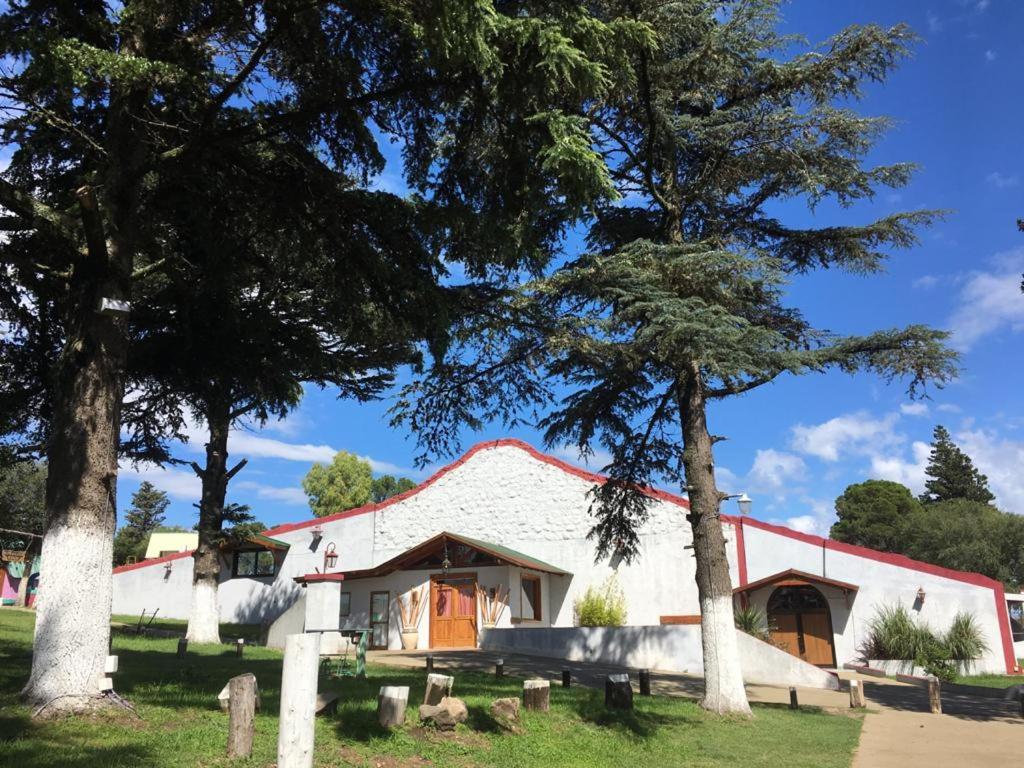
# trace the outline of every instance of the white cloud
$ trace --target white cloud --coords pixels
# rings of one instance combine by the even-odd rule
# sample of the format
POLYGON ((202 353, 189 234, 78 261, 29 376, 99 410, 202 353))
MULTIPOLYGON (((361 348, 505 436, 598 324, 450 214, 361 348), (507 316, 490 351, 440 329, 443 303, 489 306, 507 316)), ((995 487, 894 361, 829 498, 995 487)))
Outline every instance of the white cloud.
POLYGON ((814 515, 801 515, 792 517, 786 519, 785 523, 787 527, 800 532, 811 534, 819 534, 819 520, 814 515))
POLYGON ((832 462, 839 461, 840 455, 849 452, 871 454, 883 447, 899 444, 905 439, 894 430, 899 414, 893 413, 879 419, 873 418, 864 410, 855 413, 842 415, 821 424, 809 426, 799 424, 794 427, 791 445, 797 451, 832 462))
POLYGON ((990 430, 979 429, 960 432, 955 435, 956 442, 971 457, 978 469, 988 477, 990 488, 995 495, 997 505, 1006 511, 1024 515, 1024 443, 1003 438, 990 430))
POLYGON ((148 481, 171 497, 177 499, 197 502, 201 495, 201 481, 191 469, 165 468, 146 462, 134 466, 129 463, 122 463, 119 467, 119 478, 130 479, 137 482, 148 481))
POLYGON ((748 478, 758 487, 781 488, 791 480, 799 480, 804 478, 806 474, 806 466, 802 458, 793 454, 777 451, 773 449, 758 449, 748 478))
POLYGON ((997 256, 992 262, 992 270, 972 273, 965 282, 958 297, 958 305, 950 319, 949 326, 953 332, 953 344, 965 351, 982 337, 1007 327, 1014 332, 1024 329, 1024 296, 1020 293, 1021 274, 1024 269, 1024 247, 997 256))
POLYGON ((943 27, 942 21, 940 19, 937 15, 930 11, 927 14, 927 24, 928 28, 931 33, 937 33, 941 31, 943 27))
MULTIPOLYGON (((1020 181, 1019 175, 1015 173, 1007 174, 997 171, 993 171, 986 176, 986 181, 990 184, 998 189, 1003 189, 1015 187, 1019 185, 1020 181)), ((986 59, 991 52, 993 59, 987 59, 990 61, 994 59, 995 55, 992 51, 987 51, 986 59)))
POLYGON ((942 412, 951 413, 960 413, 962 409, 958 406, 954 404, 949 403, 945 403, 937 406, 937 410, 942 412))
POLYGON ((232 484, 234 488, 253 491, 258 498, 276 501, 291 505, 306 505, 309 499, 301 487, 278 487, 252 481, 240 481, 232 484))
POLYGON ((929 414, 929 407, 926 403, 920 402, 916 402, 912 403, 900 404, 900 412, 905 415, 914 416, 923 416, 929 414))
POLYGON ((984 55, 987 62, 991 62, 995 61, 997 57, 997 52, 991 49, 985 51, 984 55))
POLYGON ((871 475, 873 479, 889 480, 906 486, 916 493, 922 492, 924 488, 925 472, 930 452, 930 444, 920 441, 915 441, 911 446, 913 459, 908 461, 903 456, 878 454, 871 457, 871 475))
POLYGON ((914 280, 912 284, 912 288, 927 290, 935 287, 940 281, 939 277, 932 275, 924 275, 914 280))
POLYGON ((322 445, 290 443, 272 438, 263 437, 244 430, 237 430, 232 432, 229 443, 230 454, 254 458, 273 458, 293 461, 329 463, 337 452, 333 447, 323 444, 322 445))
POLYGON ((601 471, 612 462, 612 456, 610 452, 601 448, 595 448, 590 456, 582 456, 575 445, 564 445, 550 451, 553 455, 568 462, 592 471, 601 471))
POLYGON ((978 0, 975 4, 975 9, 979 12, 984 12, 988 8, 990 4, 990 0, 978 0))

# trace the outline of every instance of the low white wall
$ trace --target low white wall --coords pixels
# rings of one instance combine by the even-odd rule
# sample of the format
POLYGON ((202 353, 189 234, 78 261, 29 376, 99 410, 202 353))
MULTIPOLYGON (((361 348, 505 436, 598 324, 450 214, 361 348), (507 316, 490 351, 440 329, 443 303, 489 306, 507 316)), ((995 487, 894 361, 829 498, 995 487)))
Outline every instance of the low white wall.
MULTIPOLYGON (((481 647, 486 650, 550 657, 638 669, 645 668, 698 675, 703 674, 700 627, 696 625, 669 625, 592 628, 584 627, 562 628, 525 628, 484 630, 481 634, 481 647)), ((748 683, 784 686, 790 685, 837 690, 839 681, 835 676, 741 632, 737 633, 744 679, 748 683)))

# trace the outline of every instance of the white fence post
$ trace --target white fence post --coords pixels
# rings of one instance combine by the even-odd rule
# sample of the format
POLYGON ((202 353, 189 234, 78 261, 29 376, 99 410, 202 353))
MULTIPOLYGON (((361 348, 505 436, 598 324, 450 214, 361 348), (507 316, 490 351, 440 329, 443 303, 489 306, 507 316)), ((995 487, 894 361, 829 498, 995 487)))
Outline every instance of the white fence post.
POLYGON ((282 678, 277 768, 311 768, 313 761, 316 704, 319 670, 320 634, 316 633, 287 635, 286 642, 282 678))

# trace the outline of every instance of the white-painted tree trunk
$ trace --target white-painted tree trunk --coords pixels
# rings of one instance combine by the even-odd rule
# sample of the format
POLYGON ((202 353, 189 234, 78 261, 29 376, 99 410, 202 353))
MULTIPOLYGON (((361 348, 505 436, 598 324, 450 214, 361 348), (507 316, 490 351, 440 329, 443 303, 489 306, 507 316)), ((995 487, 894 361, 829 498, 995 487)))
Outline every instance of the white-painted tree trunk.
POLYGON ((187 638, 190 643, 220 643, 219 628, 219 615, 218 584, 198 579, 193 583, 192 600, 187 630, 187 638))
POLYGON ((705 709, 721 714, 751 714, 743 680, 731 597, 717 596, 701 600, 701 619, 703 659, 704 663, 705 695, 701 703, 705 709))
POLYGON ((287 635, 282 675, 277 768, 311 768, 313 760, 316 704, 319 668, 320 633, 287 635))
POLYGON ((109 646, 112 587, 112 536, 107 529, 72 525, 65 519, 51 524, 43 542, 39 592, 36 604, 36 623, 31 676, 22 693, 26 703, 35 708, 44 708, 41 714, 46 715, 84 710, 100 692, 109 646))

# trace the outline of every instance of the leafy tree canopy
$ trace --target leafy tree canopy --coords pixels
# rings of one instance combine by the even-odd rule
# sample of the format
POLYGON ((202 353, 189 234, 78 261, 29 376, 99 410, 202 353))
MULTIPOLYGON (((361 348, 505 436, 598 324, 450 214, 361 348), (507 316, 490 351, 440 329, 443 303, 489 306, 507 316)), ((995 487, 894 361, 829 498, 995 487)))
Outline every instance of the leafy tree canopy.
POLYGON ((416 483, 408 478, 402 477, 396 478, 391 475, 383 475, 373 479, 371 486, 371 498, 374 503, 379 503, 393 496, 403 493, 416 487, 416 483))
POLYGON ((329 465, 318 463, 314 464, 302 481, 303 487, 308 496, 311 509, 315 516, 322 517, 364 505, 371 500, 373 489, 372 470, 368 462, 349 452, 339 451, 329 465))
POLYGON ((830 539, 890 552, 903 552, 913 516, 920 511, 921 504, 905 486, 895 482, 880 480, 870 480, 847 487, 835 503, 837 521, 830 530, 830 539))
MULTIPOLYGON (((45 530, 45 488, 47 473, 46 463, 23 461, 10 464, 0 463, 0 519, 3 527, 26 532, 42 535, 45 530)), ((5 541, 12 535, 0 533, 5 541)))
POLYGON ((925 483, 925 491, 920 495, 921 502, 930 503, 956 500, 960 499, 987 504, 993 501, 995 497, 989 489, 987 477, 976 469, 971 458, 956 445, 945 427, 939 425, 934 428, 932 445, 929 460, 925 472, 927 479, 925 483))

